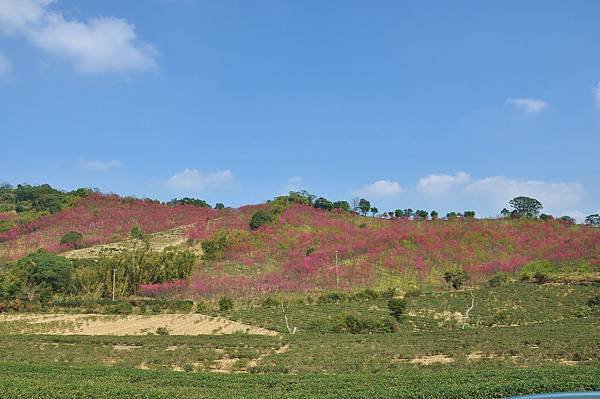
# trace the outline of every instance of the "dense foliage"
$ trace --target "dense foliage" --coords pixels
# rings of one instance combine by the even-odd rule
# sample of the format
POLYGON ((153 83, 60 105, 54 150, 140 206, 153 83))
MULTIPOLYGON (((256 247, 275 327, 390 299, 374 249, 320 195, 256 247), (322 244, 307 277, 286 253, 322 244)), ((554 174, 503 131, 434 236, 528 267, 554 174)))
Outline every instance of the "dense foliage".
MULTIPOLYGON (((47 184, 37 186, 25 185, 18 185, 15 187, 3 183, 0 187, 0 233, 6 232, 17 226, 29 223, 42 216, 57 212, 75 204, 79 199, 88 195, 92 191, 87 189, 80 189, 69 192, 61 191, 53 188, 47 184)), ((0 242, 4 239, 0 236, 0 242)))

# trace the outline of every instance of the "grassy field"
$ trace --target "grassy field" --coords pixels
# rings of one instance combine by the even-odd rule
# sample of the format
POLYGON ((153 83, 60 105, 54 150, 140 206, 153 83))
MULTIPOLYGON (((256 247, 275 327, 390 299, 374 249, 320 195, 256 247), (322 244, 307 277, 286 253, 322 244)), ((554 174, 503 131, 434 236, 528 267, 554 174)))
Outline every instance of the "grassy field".
MULTIPOLYGON (((378 320, 388 318, 387 299, 361 295, 338 298, 298 295, 285 298, 290 324, 299 329, 295 335, 287 334, 280 306, 274 298, 236 304, 236 308, 225 313, 209 307, 208 313, 279 331, 274 337, 240 333, 225 335, 160 335, 116 336, 45 335, 20 333, 23 321, 0 323, 0 398, 233 398, 237 397, 342 398, 493 398, 526 393, 577 390, 600 390, 600 319, 585 310, 587 300, 599 292, 598 285, 577 285, 512 283, 504 287, 474 289, 475 306, 465 329, 461 329, 463 313, 471 298, 469 291, 451 291, 415 293, 408 297, 406 313, 391 333, 354 333, 334 329, 349 313, 360 319, 378 320)), ((118 319, 128 315, 112 315, 118 319)))
POLYGON ((112 399, 151 398, 310 398, 435 398, 458 399, 468 398, 479 399, 498 398, 519 394, 544 391, 579 390, 591 390, 600 388, 598 378, 600 367, 552 367, 532 369, 510 369, 480 368, 476 370, 450 369, 406 370, 390 373, 366 374, 304 374, 298 375, 276 374, 195 374, 171 372, 145 371, 117 368, 81 367, 70 367, 53 365, 40 365, 28 366, 1 362, 0 399, 35 398, 108 398, 112 399))

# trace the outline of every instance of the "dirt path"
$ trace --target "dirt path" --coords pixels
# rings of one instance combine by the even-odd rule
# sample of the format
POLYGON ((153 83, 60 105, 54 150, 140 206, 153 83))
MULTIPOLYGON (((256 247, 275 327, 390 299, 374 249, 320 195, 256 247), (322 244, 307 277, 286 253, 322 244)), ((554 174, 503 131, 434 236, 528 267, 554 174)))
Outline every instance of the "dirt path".
POLYGON ((76 335, 144 335, 148 333, 155 333, 158 328, 165 327, 170 335, 207 335, 241 333, 276 336, 276 332, 262 328, 225 319, 198 314, 125 315, 121 316, 80 314, 19 314, 15 315, 0 315, 0 323, 16 323, 23 324, 22 333, 31 332, 41 334, 76 335))

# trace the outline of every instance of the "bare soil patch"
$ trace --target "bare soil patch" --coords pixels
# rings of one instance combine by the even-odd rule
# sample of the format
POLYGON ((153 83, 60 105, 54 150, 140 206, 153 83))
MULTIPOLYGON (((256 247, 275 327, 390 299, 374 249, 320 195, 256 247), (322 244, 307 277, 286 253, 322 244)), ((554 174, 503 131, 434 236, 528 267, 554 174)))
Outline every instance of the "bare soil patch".
POLYGON ((148 315, 131 315, 123 316, 79 314, 19 314, 15 315, 0 315, 0 322, 16 322, 25 323, 21 333, 32 332, 39 334, 77 335, 113 335, 117 336, 130 335, 145 335, 149 333, 155 333, 158 328, 165 327, 170 335, 208 335, 241 333, 276 336, 276 332, 255 326, 241 323, 222 318, 217 318, 199 314, 170 314, 148 315), (60 326, 57 326, 57 321, 62 322, 60 326), (48 328, 43 327, 47 324, 48 328))
POLYGON ((443 354, 438 354, 436 355, 424 356, 412 359, 410 362, 412 364, 426 365, 430 365, 435 363, 448 364, 454 362, 454 359, 443 354))

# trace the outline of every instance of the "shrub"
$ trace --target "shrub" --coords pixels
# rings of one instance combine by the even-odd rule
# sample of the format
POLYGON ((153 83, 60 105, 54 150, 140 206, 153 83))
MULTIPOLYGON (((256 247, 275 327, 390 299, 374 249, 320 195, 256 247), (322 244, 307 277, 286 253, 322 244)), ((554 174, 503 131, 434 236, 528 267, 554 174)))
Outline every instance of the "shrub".
POLYGON ((413 297, 418 297, 422 295, 422 291, 420 287, 410 287, 406 292, 404 296, 408 298, 413 297))
POLYGON ((166 336, 170 334, 170 333, 169 329, 165 326, 166 327, 158 327, 156 330, 156 334, 162 336, 166 336))
POLYGON ((122 302, 118 302, 113 305, 109 305, 106 309, 106 313, 113 314, 129 314, 133 312, 133 306, 131 303, 124 301, 120 301, 122 302))
POLYGON ((233 300, 229 297, 222 297, 219 301, 219 307, 220 311, 228 311, 233 309, 234 308, 234 304, 233 300))
POLYGON ((280 305, 280 301, 272 297, 268 297, 263 301, 262 306, 265 307, 275 307, 280 305))
POLYGON ((470 278, 469 274, 465 271, 457 268, 454 268, 446 271, 443 276, 444 280, 449 284, 456 290, 460 289, 465 282, 470 278))
POLYGON ((383 298, 393 298, 396 294, 396 289, 395 287, 391 287, 381 292, 380 296, 383 298))
POLYGON ((507 283, 509 278, 509 274, 505 272, 499 272, 495 274, 487 281, 486 285, 489 287, 498 287, 503 286, 507 283))
POLYGON ((330 292, 320 296, 318 300, 319 303, 336 303, 345 302, 348 298, 347 294, 346 294, 342 292, 330 292))
POLYGON ((169 312, 176 312, 189 313, 192 309, 194 304, 192 301, 186 300, 182 300, 180 301, 169 301, 167 305, 167 308, 169 312))
POLYGON ((224 251, 228 244, 228 238, 227 231, 221 230, 216 232, 212 238, 208 240, 202 242, 201 246, 202 246, 203 253, 202 257, 203 259, 213 261, 222 260, 224 256, 224 251))
POLYGON ((143 231, 139 226, 135 226, 131 229, 130 233, 130 237, 134 239, 144 240, 147 236, 147 234, 143 232, 143 231))
POLYGON ((600 317, 600 295, 596 295, 592 297, 586 302, 588 306, 591 310, 591 314, 597 317, 600 317))
POLYGON ((521 270, 521 279, 525 281, 529 280, 534 279, 539 282, 543 280, 542 282, 546 280, 549 274, 555 271, 555 267, 550 261, 544 260, 539 260, 527 263, 521 270))
POLYGON ((151 307, 151 312, 155 314, 160 314, 162 311, 162 307, 160 305, 156 304, 151 307))
POLYGON ((208 306, 206 302, 202 300, 198 300, 196 303, 196 313, 204 313, 208 311, 208 306))
POLYGON ((11 301, 10 300, 8 307, 12 310, 16 312, 18 312, 22 310, 23 309, 23 305, 21 301, 19 299, 15 299, 11 301))
POLYGON ((388 302, 388 308, 390 312, 390 315, 396 319, 399 322, 404 312, 406 307, 406 303, 404 299, 396 298, 391 298, 388 302))
POLYGON ((373 300, 379 298, 379 293, 374 290, 370 289, 366 289, 357 293, 353 296, 353 299, 360 301, 366 301, 373 300))
POLYGON ((272 222, 276 218, 276 214, 271 210, 259 210, 252 215, 249 225, 252 230, 256 230, 261 226, 268 223, 272 222))
POLYGON ((351 314, 344 315, 342 329, 353 334, 376 333, 381 333, 394 332, 396 324, 393 320, 387 319, 379 320, 351 314))
POLYGON ((536 271, 533 277, 533 278, 536 283, 541 284, 547 282, 548 278, 548 274, 541 271, 536 271))
POLYGON ((60 243, 63 244, 69 245, 73 248, 78 249, 83 247, 83 236, 81 233, 74 231, 70 231, 65 234, 61 237, 60 243))

